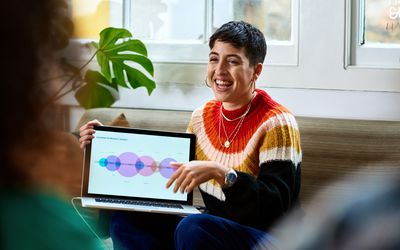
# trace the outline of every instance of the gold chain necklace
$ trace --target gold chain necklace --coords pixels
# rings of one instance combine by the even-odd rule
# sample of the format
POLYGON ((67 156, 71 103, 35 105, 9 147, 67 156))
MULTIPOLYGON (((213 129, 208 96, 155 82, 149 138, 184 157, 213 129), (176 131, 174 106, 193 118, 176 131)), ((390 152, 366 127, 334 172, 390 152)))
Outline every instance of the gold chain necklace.
POLYGON ((223 118, 228 121, 230 122, 238 120, 246 116, 250 109, 251 105, 251 100, 246 110, 242 115, 233 119, 230 119, 225 116, 222 110, 222 104, 221 107, 220 112, 223 118))
POLYGON ((249 111, 251 107, 251 100, 250 102, 247 109, 246 109, 245 113, 237 118, 229 120, 223 115, 222 108, 222 103, 221 106, 220 111, 219 128, 219 134, 218 132, 219 140, 220 144, 222 147, 229 148, 234 139, 238 133, 243 123, 245 118, 249 111), (234 121, 240 119, 236 126, 235 127, 232 131, 230 135, 228 136, 222 117, 225 119, 227 119, 229 121, 234 121), (226 138, 226 140, 223 145, 222 143, 221 138, 221 124, 226 138))

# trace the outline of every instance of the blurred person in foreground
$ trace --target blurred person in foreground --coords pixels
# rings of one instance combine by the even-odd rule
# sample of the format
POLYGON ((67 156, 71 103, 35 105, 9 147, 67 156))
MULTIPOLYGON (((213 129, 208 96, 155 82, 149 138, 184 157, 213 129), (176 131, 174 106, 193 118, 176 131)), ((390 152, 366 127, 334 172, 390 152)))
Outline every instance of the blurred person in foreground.
POLYGON ((279 233, 278 237, 281 241, 280 249, 285 250, 393 250, 400 249, 400 179, 398 174, 393 177, 372 175, 363 173, 355 177, 343 179, 328 186, 317 194, 307 208, 303 221, 299 223, 295 212, 280 222, 276 229, 279 233), (341 189, 334 189, 340 185, 341 189))
POLYGON ((1 162, 0 173, 0 250, 25 249, 101 249, 101 243, 78 216, 68 200, 64 199, 68 193, 57 183, 68 177, 68 171, 72 168, 66 143, 69 139, 63 137, 56 131, 55 104, 51 101, 52 91, 51 84, 39 81, 47 78, 56 62, 55 51, 67 45, 72 29, 72 24, 67 15, 67 5, 61 0, 15 0, 0 2, 0 28, 2 35, 0 46, 2 52, 1 81, 1 92, 0 105, 2 120, 0 124, 1 162))

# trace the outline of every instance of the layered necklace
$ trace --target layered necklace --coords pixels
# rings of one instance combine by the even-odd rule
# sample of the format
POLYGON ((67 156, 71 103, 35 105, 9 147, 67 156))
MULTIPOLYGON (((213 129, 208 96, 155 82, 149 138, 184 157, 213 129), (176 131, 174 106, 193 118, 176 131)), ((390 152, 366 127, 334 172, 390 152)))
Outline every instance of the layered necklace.
POLYGON ((223 112, 223 106, 222 103, 220 109, 219 130, 218 136, 220 144, 220 145, 225 148, 229 148, 240 129, 243 123, 246 116, 249 112, 251 107, 252 101, 254 97, 253 97, 247 106, 247 107, 244 113, 238 117, 234 118, 235 119, 230 119, 225 116, 223 112), (235 127, 229 135, 229 137, 225 127, 224 120, 225 120, 229 122, 233 122, 238 120, 238 122, 235 127), (222 127, 226 140, 222 144, 221 133, 221 127, 222 127))

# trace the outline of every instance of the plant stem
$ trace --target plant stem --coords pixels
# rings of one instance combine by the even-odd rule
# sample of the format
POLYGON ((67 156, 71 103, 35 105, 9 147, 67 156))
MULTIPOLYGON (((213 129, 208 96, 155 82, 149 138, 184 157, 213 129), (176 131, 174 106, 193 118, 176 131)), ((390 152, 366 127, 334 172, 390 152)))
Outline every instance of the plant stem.
POLYGON ((79 81, 81 82, 74 88, 72 88, 61 94, 59 93, 57 97, 57 99, 58 99, 64 96, 78 88, 83 84, 83 81, 79 81))
POLYGON ((90 59, 83 65, 79 68, 79 72, 80 71, 90 63, 94 58, 99 51, 99 49, 97 49, 90 59))
MULTIPOLYGON (((77 73, 71 76, 60 88, 53 96, 51 99, 55 101, 64 96, 68 93, 76 89, 77 87, 76 88, 72 88, 66 92, 62 94, 60 94, 63 89, 67 86, 70 81, 74 79, 77 75, 80 75, 80 73, 94 58, 98 52, 100 50, 96 50, 95 52, 88 61, 79 68, 77 73)), ((80 86, 81 84, 77 85, 80 86)))

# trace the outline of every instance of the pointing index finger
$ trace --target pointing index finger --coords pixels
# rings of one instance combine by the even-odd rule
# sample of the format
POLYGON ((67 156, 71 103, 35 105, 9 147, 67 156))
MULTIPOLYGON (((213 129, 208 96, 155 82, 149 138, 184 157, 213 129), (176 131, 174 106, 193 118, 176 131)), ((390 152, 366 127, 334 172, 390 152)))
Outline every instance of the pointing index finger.
POLYGON ((170 164, 171 166, 176 168, 178 170, 175 170, 175 171, 171 176, 166 185, 166 188, 169 188, 176 179, 180 174, 177 173, 179 168, 179 167, 183 165, 183 163, 177 162, 170 162, 170 164))

